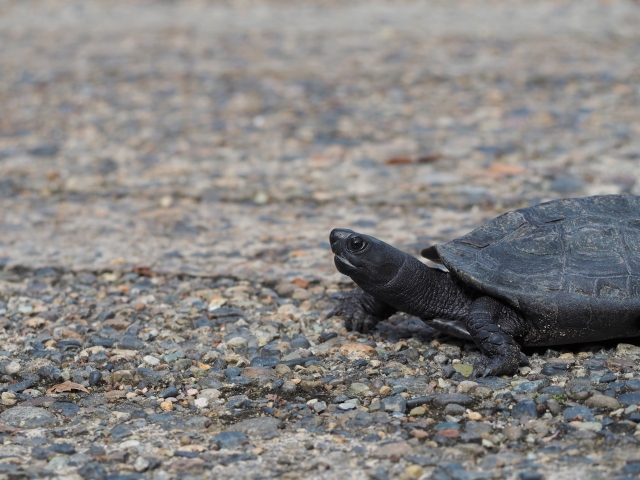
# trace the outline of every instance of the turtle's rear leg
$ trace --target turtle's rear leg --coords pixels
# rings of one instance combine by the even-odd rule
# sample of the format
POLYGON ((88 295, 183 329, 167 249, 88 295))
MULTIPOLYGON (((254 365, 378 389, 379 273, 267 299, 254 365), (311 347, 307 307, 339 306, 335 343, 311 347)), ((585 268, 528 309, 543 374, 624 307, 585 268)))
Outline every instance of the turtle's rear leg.
POLYGON ((514 374, 526 358, 520 351, 520 347, 513 338, 522 333, 523 327, 522 320, 515 311, 490 297, 481 297, 473 302, 469 311, 469 316, 466 322, 468 330, 474 341, 483 354, 474 364, 474 376, 487 376, 491 375, 514 374))
POLYGON ((397 309, 377 299, 371 295, 358 288, 344 294, 341 299, 340 303, 327 315, 327 319, 333 316, 341 316, 345 322, 345 326, 348 331, 357 331, 361 333, 366 333, 374 329, 378 322, 385 320, 398 311, 397 309))

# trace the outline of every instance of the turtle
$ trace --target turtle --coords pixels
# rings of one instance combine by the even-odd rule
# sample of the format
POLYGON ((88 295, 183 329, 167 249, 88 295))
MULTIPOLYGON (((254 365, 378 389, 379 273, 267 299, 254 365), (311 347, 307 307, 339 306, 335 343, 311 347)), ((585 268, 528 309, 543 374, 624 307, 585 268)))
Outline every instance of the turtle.
POLYGON ((504 213, 465 235, 447 243, 431 246, 420 251, 422 256, 440 265, 430 267, 415 257, 371 236, 351 230, 338 228, 330 232, 330 243, 337 270, 354 281, 358 288, 346 294, 329 316, 342 315, 347 329, 364 333, 373 329, 377 323, 400 311, 416 316, 440 331, 476 344, 481 353, 474 363, 473 376, 513 375, 521 366, 527 365, 527 357, 520 351, 523 346, 551 346, 640 336, 640 197, 621 194, 559 199, 504 213))

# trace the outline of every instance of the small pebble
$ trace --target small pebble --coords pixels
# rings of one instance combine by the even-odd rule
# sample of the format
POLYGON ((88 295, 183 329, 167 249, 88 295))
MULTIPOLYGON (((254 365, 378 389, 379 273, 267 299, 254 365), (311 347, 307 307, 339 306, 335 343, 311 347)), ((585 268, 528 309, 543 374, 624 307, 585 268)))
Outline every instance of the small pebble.
POLYGON ((150 355, 147 355, 143 357, 143 361, 146 363, 151 366, 155 366, 160 364, 160 359, 150 355))
POLYGON ((1 402, 3 405, 10 406, 14 405, 17 403, 16 394, 13 392, 3 392, 1 395, 1 402))
POLYGON ((406 475, 411 478, 419 478, 422 476, 424 471, 422 467, 418 465, 409 465, 405 470, 406 475))
POLYGON ((89 374, 89 378, 88 381, 90 386, 95 386, 99 384, 102 380, 102 374, 100 371, 94 370, 89 374))
POLYGON ((421 416, 425 415, 426 411, 426 410, 424 407, 420 406, 419 407, 415 407, 412 409, 410 411, 409 415, 412 416, 421 416))
POLYGON ((5 370, 7 374, 13 375, 17 374, 21 371, 22 367, 18 361, 12 361, 5 366, 5 370))

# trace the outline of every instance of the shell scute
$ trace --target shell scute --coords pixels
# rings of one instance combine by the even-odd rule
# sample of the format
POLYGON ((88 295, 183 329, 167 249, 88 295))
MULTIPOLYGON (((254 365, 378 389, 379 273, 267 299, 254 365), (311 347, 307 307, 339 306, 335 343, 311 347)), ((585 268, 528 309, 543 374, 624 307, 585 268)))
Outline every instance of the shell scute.
POLYGON ((478 290, 505 301, 520 310, 538 331, 550 331, 551 326, 576 341, 640 334, 640 198, 624 195, 610 195, 575 199, 558 200, 501 215, 471 233, 437 248, 444 265, 454 274, 478 290))

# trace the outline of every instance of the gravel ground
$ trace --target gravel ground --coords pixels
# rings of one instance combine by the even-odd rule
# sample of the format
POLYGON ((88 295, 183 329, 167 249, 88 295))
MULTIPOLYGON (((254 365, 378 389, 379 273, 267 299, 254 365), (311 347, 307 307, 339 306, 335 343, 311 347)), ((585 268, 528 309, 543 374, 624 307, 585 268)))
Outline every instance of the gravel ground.
POLYGON ((469 368, 478 352, 474 346, 440 336, 415 318, 398 314, 369 336, 347 333, 340 318, 324 318, 351 281, 334 271, 327 236, 332 227, 354 227, 411 252, 458 236, 506 210, 565 196, 640 192, 640 4, 631 1, 449 2, 232 2, 4 1, 0 1, 0 436, 0 478, 333 478, 474 479, 563 479, 638 478, 640 474, 640 348, 631 341, 527 351, 532 362, 515 376, 469 381, 469 368))

